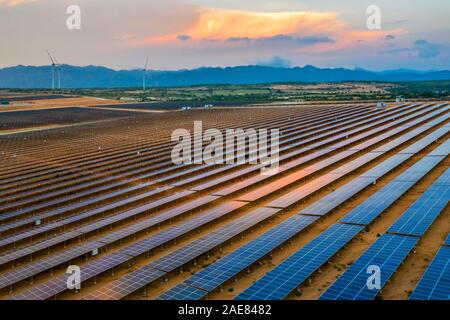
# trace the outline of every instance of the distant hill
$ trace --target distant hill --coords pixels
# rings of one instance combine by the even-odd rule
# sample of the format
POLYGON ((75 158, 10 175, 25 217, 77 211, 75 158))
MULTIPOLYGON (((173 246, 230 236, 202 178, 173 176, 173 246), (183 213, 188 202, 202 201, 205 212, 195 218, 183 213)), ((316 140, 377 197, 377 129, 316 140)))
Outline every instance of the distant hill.
MULTIPOLYGON (((390 82, 409 81, 450 80, 450 71, 431 71, 427 72, 401 69, 382 72, 374 72, 362 69, 351 70, 342 68, 331 69, 327 68, 322 69, 311 66, 288 68, 282 68, 263 66, 237 66, 239 67, 216 68, 201 68, 190 70, 168 71, 147 71, 147 86, 182 86, 212 84, 254 84, 284 82, 330 82, 353 81, 386 81, 390 82)), ((94 66, 79 67, 63 64, 61 73, 62 87, 67 88, 113 88, 140 87, 142 82, 142 70, 122 70, 118 71, 104 67, 94 66)), ((51 66, 16 66, 0 69, 0 88, 49 88, 51 84, 51 66)))

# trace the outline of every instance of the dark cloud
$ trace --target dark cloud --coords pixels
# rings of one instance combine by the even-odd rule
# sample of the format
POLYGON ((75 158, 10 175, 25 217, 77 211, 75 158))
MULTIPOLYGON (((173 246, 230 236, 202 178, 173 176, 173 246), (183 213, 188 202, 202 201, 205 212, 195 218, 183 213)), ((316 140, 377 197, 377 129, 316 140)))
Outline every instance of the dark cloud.
POLYGON ((256 62, 256 64, 262 66, 266 66, 282 68, 289 68, 292 66, 292 62, 289 60, 278 56, 274 56, 269 60, 264 61, 260 61, 256 62))
POLYGON ((328 37, 324 36, 312 36, 300 37, 296 37, 285 35, 277 35, 272 37, 262 38, 255 40, 256 42, 265 44, 269 45, 274 44, 274 45, 279 44, 294 44, 303 46, 307 46, 316 44, 325 43, 334 43, 334 40, 328 37))
POLYGON ((236 37, 232 37, 226 40, 230 43, 235 43, 258 44, 267 46, 280 45, 284 45, 307 46, 322 43, 334 43, 334 40, 328 37, 322 36, 315 36, 297 37, 286 35, 281 34, 276 36, 260 38, 236 37))
POLYGON ((183 41, 188 41, 192 39, 192 37, 188 35, 178 35, 177 38, 178 40, 183 41))
POLYGON ((441 45, 432 43, 426 40, 421 39, 414 42, 411 47, 395 48, 382 52, 383 53, 395 54, 407 52, 414 56, 425 59, 434 58, 440 55, 441 51, 441 45))
POLYGON ((235 43, 242 42, 249 43, 253 40, 251 38, 245 37, 232 37, 227 40, 227 41, 231 43, 235 43))
POLYGON ((396 37, 393 35, 386 35, 384 39, 389 40, 394 40, 396 37))
POLYGON ((431 43, 426 40, 417 40, 414 44, 414 49, 417 53, 420 58, 426 58, 424 59, 437 57, 440 53, 441 52, 440 47, 439 45, 431 43))

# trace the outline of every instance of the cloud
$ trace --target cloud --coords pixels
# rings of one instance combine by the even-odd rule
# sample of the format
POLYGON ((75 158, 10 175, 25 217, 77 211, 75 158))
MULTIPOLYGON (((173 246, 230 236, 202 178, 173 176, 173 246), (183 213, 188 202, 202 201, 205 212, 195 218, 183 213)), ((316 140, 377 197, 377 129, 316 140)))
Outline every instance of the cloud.
POLYGON ((247 37, 232 37, 227 40, 230 43, 240 43, 244 42, 245 43, 249 43, 253 41, 254 40, 247 37))
POLYGON ((285 35, 277 35, 272 37, 262 38, 255 40, 258 42, 266 45, 289 44, 295 44, 303 46, 313 45, 323 43, 334 43, 334 40, 328 37, 324 36, 316 36, 296 37, 285 35))
POLYGON ((233 10, 217 9, 208 9, 201 13, 197 20, 188 32, 193 38, 225 40, 231 38, 258 38, 275 36, 281 34, 288 34, 300 32, 307 35, 313 33, 330 31, 333 27, 339 24, 336 13, 304 12, 253 12, 233 10))
POLYGON ((418 40, 414 42, 413 50, 414 49, 415 50, 420 58, 425 58, 425 59, 437 57, 440 53, 440 46, 436 44, 431 43, 426 40, 418 40))
POLYGON ((38 1, 36 0, 0 0, 0 6, 3 5, 9 6, 11 7, 20 5, 30 3, 38 1))
POLYGON ((426 40, 421 39, 416 41, 409 47, 405 47, 395 48, 382 52, 392 54, 405 53, 409 53, 410 55, 418 57, 423 59, 427 59, 434 58, 440 55, 442 46, 441 45, 432 43, 426 40))
POLYGON ((229 43, 234 43, 243 44, 241 43, 250 44, 268 46, 276 45, 280 46, 293 45, 298 47, 301 46, 308 46, 323 43, 334 43, 334 40, 328 37, 324 36, 315 36, 297 37, 286 35, 280 34, 272 37, 268 37, 258 38, 254 39, 246 37, 232 37, 226 40, 229 43))
POLYGON ((392 35, 389 34, 385 36, 384 39, 387 40, 394 40, 396 37, 393 35, 392 35))
POLYGON ((192 37, 188 35, 178 35, 177 38, 178 40, 183 41, 188 41, 192 39, 192 37))
POLYGON ((155 37, 151 37, 141 38, 133 44, 142 45, 153 43, 159 43, 170 42, 180 34, 188 35, 195 41, 208 41, 212 40, 227 43, 249 42, 261 38, 269 38, 284 35, 289 35, 294 37, 305 38, 305 41, 314 40, 307 37, 315 37, 318 35, 325 35, 334 34, 337 30, 341 30, 346 24, 337 19, 337 13, 331 12, 254 12, 237 10, 205 8, 197 10, 197 14, 190 25, 175 34, 167 34, 155 37))
POLYGON ((256 62, 256 64, 262 66, 266 66, 282 68, 289 68, 292 66, 292 62, 290 60, 282 58, 278 56, 275 56, 270 59, 271 60, 264 61, 260 61, 256 62))

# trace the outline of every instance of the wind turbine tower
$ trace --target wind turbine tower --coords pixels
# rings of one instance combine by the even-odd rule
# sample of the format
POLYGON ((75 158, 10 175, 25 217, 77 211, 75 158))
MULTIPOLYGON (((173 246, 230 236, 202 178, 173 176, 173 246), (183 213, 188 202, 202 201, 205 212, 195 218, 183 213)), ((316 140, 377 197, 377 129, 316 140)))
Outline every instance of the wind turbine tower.
POLYGON ((54 60, 49 51, 47 49, 47 53, 51 61, 52 71, 52 90, 55 90, 55 67, 56 65, 54 60))
POLYGON ((60 91, 61 87, 61 65, 56 58, 57 57, 53 57, 55 62, 55 65, 57 73, 57 80, 58 86, 57 86, 60 91))
POLYGON ((146 73, 148 65, 149 59, 149 57, 147 57, 145 65, 143 71, 143 89, 144 93, 146 89, 146 73))

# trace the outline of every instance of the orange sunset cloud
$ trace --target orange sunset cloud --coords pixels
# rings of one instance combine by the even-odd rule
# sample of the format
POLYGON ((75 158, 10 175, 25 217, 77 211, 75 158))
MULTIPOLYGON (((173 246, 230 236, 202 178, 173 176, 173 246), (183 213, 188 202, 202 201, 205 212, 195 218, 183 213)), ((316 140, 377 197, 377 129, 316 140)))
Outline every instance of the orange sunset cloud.
POLYGON ((17 6, 23 4, 34 2, 38 1, 36 0, 0 0, 0 5, 13 6, 17 6))
POLYGON ((165 35, 158 37, 152 37, 137 39, 132 42, 135 44, 144 44, 158 42, 169 42, 174 40, 180 34, 187 35, 194 40, 226 40, 230 38, 249 38, 254 39, 271 37, 283 34, 298 34, 304 36, 326 34, 333 34, 337 30, 344 28, 346 24, 336 19, 338 14, 330 12, 321 13, 317 12, 286 12, 266 13, 219 9, 206 9, 202 10, 192 25, 185 30, 181 30, 178 34, 165 35))

